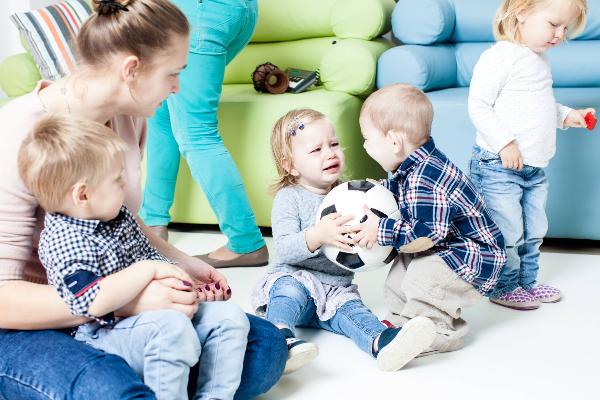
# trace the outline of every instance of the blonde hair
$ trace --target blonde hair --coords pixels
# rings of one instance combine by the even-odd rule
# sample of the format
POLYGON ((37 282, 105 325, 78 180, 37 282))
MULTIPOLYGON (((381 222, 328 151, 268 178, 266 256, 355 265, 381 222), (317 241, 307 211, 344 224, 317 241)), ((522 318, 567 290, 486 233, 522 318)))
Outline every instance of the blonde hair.
MULTIPOLYGON (((151 60, 159 50, 168 50, 173 34, 188 35, 190 30, 189 24, 185 16, 180 9, 168 0, 115 0, 111 3, 107 3, 93 0, 92 4, 96 12, 84 23, 78 34, 76 42, 76 52, 78 61, 83 64, 95 67, 104 65, 111 55, 121 52, 127 52, 136 56, 142 61, 151 60)), ((152 65, 144 62, 140 66, 152 65)))
POLYGON ((54 212, 59 209, 70 188, 77 183, 84 183, 92 186, 100 183, 120 155, 122 156, 127 149, 127 145, 114 131, 103 125, 93 121, 56 114, 42 118, 22 143, 18 155, 18 168, 20 176, 26 186, 38 200, 39 204, 48 212, 54 212))
POLYGON ((433 106, 424 92, 413 86, 406 84, 392 84, 376 91, 369 96, 364 103, 361 110, 360 118, 368 118, 376 129, 386 134, 392 130, 404 132, 412 144, 422 144, 430 137, 433 117, 433 106))
MULTIPOLYGON (((496 13, 493 25, 494 37, 498 40, 516 41, 518 33, 518 25, 517 14, 535 7, 544 3, 549 4, 554 0, 503 0, 501 5, 496 13)), ((587 5, 587 0, 571 0, 573 5, 577 7, 579 15, 574 26, 569 28, 567 32, 569 38, 577 36, 584 28, 586 23, 587 5)))
POLYGON ((272 130, 270 141, 273 158, 276 166, 278 177, 270 187, 270 191, 272 194, 285 187, 297 184, 297 178, 288 171, 292 161, 292 137, 300 133, 305 126, 315 121, 319 120, 328 119, 323 113, 312 109, 304 108, 291 110, 277 120, 272 130))

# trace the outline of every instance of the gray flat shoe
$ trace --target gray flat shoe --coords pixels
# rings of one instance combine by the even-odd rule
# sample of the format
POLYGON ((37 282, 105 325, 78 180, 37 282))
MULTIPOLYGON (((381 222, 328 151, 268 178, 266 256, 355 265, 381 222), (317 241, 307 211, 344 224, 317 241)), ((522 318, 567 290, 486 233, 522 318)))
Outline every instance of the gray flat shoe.
POLYGON ((268 265, 269 255, 267 247, 266 245, 250 253, 239 254, 240 255, 230 260, 221 260, 212 258, 207 254, 197 255, 193 256, 202 260, 215 268, 245 267, 258 267, 268 265))

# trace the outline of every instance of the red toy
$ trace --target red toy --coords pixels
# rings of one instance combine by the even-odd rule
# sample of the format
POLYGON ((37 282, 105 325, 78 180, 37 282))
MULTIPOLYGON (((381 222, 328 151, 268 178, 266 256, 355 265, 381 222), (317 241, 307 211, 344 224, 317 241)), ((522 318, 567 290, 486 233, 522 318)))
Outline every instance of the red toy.
POLYGON ((597 118, 595 116, 592 112, 589 112, 584 116, 587 129, 591 131, 592 130, 595 128, 597 122, 597 118))

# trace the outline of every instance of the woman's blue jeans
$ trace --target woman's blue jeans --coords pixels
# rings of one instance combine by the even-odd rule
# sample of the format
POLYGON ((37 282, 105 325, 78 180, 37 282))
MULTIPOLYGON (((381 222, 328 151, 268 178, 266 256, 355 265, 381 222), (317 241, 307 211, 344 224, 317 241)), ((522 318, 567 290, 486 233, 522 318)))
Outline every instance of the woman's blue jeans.
MULTIPOLYGON (((30 331, 0 330, 0 399, 5 400, 127 400, 156 399, 152 392, 120 357, 103 352, 76 340, 67 334, 56 330, 30 331)), ((264 393, 276 383, 281 376, 287 356, 287 349, 285 341, 277 329, 270 323, 252 315, 247 315, 250 322, 250 330, 240 386, 235 396, 236 400, 250 399, 264 393)), ((191 371, 189 393, 194 393, 198 374, 197 367, 191 371)))
POLYGON ((254 32, 257 16, 257 0, 172 0, 184 12, 191 26, 190 49, 187 66, 180 76, 180 91, 168 98, 149 121, 147 148, 147 177, 140 216, 148 226, 166 226, 170 221, 169 211, 172 206, 181 152, 187 162, 193 178, 200 185, 217 217, 221 231, 228 239, 228 248, 235 253, 248 253, 263 247, 265 243, 258 228, 239 172, 218 131, 217 111, 223 83, 225 67, 245 46, 254 32))

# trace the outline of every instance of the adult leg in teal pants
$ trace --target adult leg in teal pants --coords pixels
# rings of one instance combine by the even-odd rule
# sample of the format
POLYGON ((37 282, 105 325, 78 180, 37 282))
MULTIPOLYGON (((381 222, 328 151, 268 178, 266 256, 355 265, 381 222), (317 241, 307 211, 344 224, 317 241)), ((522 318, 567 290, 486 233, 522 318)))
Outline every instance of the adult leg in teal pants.
POLYGON ((166 226, 170 220, 169 211, 173 201, 180 154, 184 156, 190 168, 192 176, 202 189, 218 219, 221 230, 228 238, 228 245, 200 258, 217 267, 267 264, 268 253, 251 208, 238 170, 223 142, 217 127, 217 113, 225 67, 247 44, 255 28, 257 15, 257 0, 172 0, 185 13, 191 25, 190 50, 187 67, 180 75, 180 92, 169 97, 149 123, 147 177, 141 215, 146 224, 152 226, 166 226))

